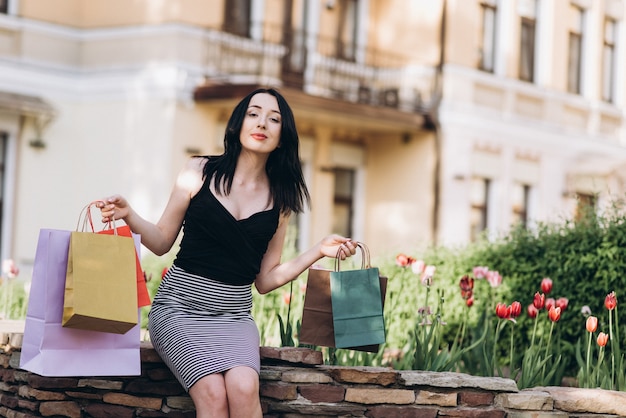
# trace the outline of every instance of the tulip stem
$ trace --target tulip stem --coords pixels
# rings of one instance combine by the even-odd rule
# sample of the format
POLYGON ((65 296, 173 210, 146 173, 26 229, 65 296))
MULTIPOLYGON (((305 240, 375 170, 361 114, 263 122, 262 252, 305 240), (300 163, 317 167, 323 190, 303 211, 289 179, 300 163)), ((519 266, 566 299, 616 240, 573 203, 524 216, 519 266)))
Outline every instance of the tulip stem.
MULTIPOLYGON (((551 344, 551 337, 552 335, 555 322, 551 322, 551 326, 549 335, 548 336, 547 345, 546 343, 545 358, 547 359, 551 344)), ((547 386, 548 382, 544 382, 543 380, 545 377, 545 372, 546 364, 544 363, 542 370, 542 384, 547 386)))
POLYGON ((590 387, 590 364, 591 346, 592 332, 588 332, 588 343, 586 361, 586 365, 585 380, 584 384, 586 388, 590 387))
POLYGON ((609 332, 611 348, 611 389, 615 391, 615 354, 613 346, 614 339, 612 321, 612 316, 613 310, 609 310, 609 332))
POLYGON ((514 357, 514 350, 513 352, 514 347, 513 342, 514 344, 514 331, 515 327, 513 326, 511 327, 510 346, 510 361, 509 365, 510 371, 510 376, 512 376, 514 371, 514 363, 513 365, 514 357))

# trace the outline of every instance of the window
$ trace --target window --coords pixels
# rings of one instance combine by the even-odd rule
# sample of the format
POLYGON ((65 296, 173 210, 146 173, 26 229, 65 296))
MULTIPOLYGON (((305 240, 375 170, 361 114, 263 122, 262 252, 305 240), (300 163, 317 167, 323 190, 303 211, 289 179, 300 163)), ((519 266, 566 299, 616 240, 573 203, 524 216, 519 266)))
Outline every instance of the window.
POLYGON ((528 226, 529 199, 531 186, 524 184, 518 183, 514 185, 512 192, 512 225, 520 225, 525 228, 528 226))
POLYGON ((496 21, 497 9, 495 5, 483 3, 481 4, 483 21, 482 34, 482 40, 480 69, 485 71, 492 72, 494 71, 496 40, 496 21))
POLYGON ((476 241, 483 231, 487 230, 488 214, 489 214, 488 205, 491 181, 487 178, 474 177, 471 182, 470 197, 471 206, 470 223, 470 237, 471 241, 476 241))
POLYGON ((596 209, 597 201, 597 195, 586 193, 577 193, 576 195, 577 203, 575 217, 576 220, 580 220, 590 215, 595 213, 596 209))
POLYGON ((583 28, 584 22, 584 10, 571 4, 570 9, 570 16, 569 49, 568 68, 567 91, 576 94, 581 94, 581 81, 582 59, 583 28))
POLYGON ((338 57, 351 61, 355 61, 356 59, 358 20, 358 7, 357 0, 341 0, 338 2, 339 22, 337 37, 337 49, 338 57))
POLYGON ((616 39, 616 23, 614 20, 607 18, 604 25, 604 37, 602 61, 602 87, 601 85, 602 100, 609 102, 614 102, 614 92, 613 94, 615 79, 615 51, 616 47, 615 43, 616 39))
POLYGON ((9 0, 0 0, 0 13, 5 14, 9 13, 8 12, 8 4, 9 0))
POLYGON ((250 28, 251 4, 250 0, 231 0, 226 2, 224 12, 224 31, 237 35, 245 37, 250 37, 250 28))
POLYGON ((521 37, 520 66, 519 78, 522 80, 532 82, 534 81, 534 60, 535 50, 534 46, 535 42, 535 21, 527 18, 522 18, 521 37))
POLYGON ((355 171, 350 169, 335 169, 335 176, 334 197, 333 218, 333 232, 345 236, 352 236, 352 223, 353 215, 354 193, 355 171))
MULTIPOLYGON (((6 200, 4 185, 6 176, 5 169, 7 165, 7 156, 8 134, 5 132, 0 132, 0 238, 3 234, 3 230, 2 226, 4 222, 4 207, 6 200)), ((2 249, 0 249, 0 253, 2 253, 2 249)))
POLYGON ((519 79, 526 81, 533 82, 535 78, 535 58, 536 50, 535 46, 536 30, 536 0, 523 0, 518 3, 521 18, 520 41, 520 51, 519 74, 519 79))

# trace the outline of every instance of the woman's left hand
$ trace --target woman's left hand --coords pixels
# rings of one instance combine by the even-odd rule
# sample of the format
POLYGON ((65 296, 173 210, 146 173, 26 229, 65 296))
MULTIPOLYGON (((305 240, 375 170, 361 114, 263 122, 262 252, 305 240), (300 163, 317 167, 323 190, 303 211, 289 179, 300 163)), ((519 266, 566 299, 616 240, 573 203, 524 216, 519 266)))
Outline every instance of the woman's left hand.
POLYGON ((355 254, 357 245, 348 238, 334 234, 326 237, 321 241, 321 251, 324 256, 336 258, 339 254, 339 259, 343 260, 355 254))

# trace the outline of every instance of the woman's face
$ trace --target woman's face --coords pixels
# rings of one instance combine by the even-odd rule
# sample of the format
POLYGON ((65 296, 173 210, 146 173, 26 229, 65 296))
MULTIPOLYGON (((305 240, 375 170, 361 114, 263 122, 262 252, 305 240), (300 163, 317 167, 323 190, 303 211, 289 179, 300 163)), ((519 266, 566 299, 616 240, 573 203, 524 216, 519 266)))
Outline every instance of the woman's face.
POLYGON ((267 93, 258 93, 252 97, 249 103, 240 133, 240 140, 243 150, 269 154, 279 146, 282 123, 281 116, 277 100, 275 97, 267 93))

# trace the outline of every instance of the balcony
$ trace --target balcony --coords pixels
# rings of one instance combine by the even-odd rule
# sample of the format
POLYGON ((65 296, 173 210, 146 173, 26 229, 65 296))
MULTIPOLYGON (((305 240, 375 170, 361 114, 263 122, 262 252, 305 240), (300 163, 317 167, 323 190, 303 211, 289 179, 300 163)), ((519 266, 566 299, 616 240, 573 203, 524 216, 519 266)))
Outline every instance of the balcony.
POLYGON ((343 44, 334 39, 328 39, 302 32, 287 31, 265 25, 251 29, 251 37, 236 36, 220 30, 208 29, 206 37, 206 79, 208 84, 249 84, 268 85, 297 89, 308 95, 359 104, 392 109, 405 113, 425 113, 431 108, 435 73, 434 67, 411 65, 407 57, 403 57, 360 46, 343 44))

